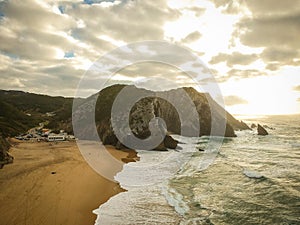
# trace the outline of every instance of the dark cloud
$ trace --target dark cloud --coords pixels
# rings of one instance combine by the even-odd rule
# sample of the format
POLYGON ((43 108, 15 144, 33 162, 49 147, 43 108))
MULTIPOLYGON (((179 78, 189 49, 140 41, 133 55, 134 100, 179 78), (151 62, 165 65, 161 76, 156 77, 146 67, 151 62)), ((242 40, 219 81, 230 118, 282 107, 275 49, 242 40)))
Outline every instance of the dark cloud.
POLYGON ((251 12, 255 15, 263 15, 270 14, 268 15, 275 14, 285 14, 297 11, 300 7, 300 1, 294 0, 287 0, 283 1, 279 0, 252 0, 250 1, 245 1, 245 3, 251 12))
POLYGON ((238 52, 234 52, 231 54, 220 53, 219 55, 212 57, 211 61, 209 62, 212 64, 216 64, 222 62, 226 62, 227 64, 227 66, 231 67, 235 65, 248 65, 257 60, 258 58, 256 54, 252 54, 248 55, 249 54, 243 54, 238 52))
POLYGON ((292 65, 296 66, 299 65, 300 55, 299 51, 295 49, 279 47, 268 47, 270 48, 265 48, 265 49, 260 56, 263 61, 267 64, 266 69, 273 71, 274 71, 278 70, 281 66, 292 65))
POLYGON ((242 44, 252 47, 263 47, 264 50, 260 56, 266 64, 266 69, 273 71, 279 69, 283 66, 290 65, 298 65, 298 61, 300 60, 300 55, 298 50, 300 46, 299 38, 300 34, 300 1, 289 0, 285 1, 273 0, 253 0, 249 1, 244 1, 245 4, 252 14, 251 16, 242 18, 236 25, 236 30, 233 35, 236 38, 240 40, 242 44))
POLYGON ((237 69, 233 69, 227 72, 228 76, 224 78, 230 79, 229 78, 243 79, 241 78, 248 78, 260 76, 264 76, 268 74, 264 71, 263 71, 252 69, 241 70, 237 69))
MULTIPOLYGON (((101 4, 96 4, 92 6, 82 4, 77 6, 76 9, 70 8, 69 13, 72 17, 80 19, 84 21, 86 25, 85 29, 88 29, 96 33, 108 36, 116 40, 120 40, 128 42, 143 40, 162 40, 164 36, 163 24, 167 21, 179 18, 180 14, 178 10, 169 8, 165 1, 129 1, 124 4, 116 4, 109 7, 109 9, 101 6, 101 4)), ((68 10, 66 10, 67 14, 68 10)))
POLYGON ((272 71, 276 71, 279 70, 281 65, 278 63, 268 63, 265 68, 268 70, 272 71))
POLYGON ((300 7, 300 2, 296 0, 287 0, 283 1, 279 0, 249 0, 251 1, 245 0, 209 0, 214 3, 217 8, 222 7, 224 13, 236 14, 240 12, 244 9, 242 8, 247 8, 252 14, 255 17, 259 15, 263 15, 284 14, 290 14, 290 13, 298 11, 300 7))
POLYGON ((253 47, 276 47, 281 46, 286 48, 297 49, 300 47, 299 37, 300 35, 300 13, 295 14, 281 15, 264 16, 251 18, 247 18, 240 21, 237 28, 240 34, 240 39, 243 44, 253 47))
POLYGON ((7 22, 10 28, 16 29, 20 32, 25 31, 29 28, 33 29, 42 30, 54 28, 56 30, 66 29, 75 25, 76 25, 75 21, 71 18, 67 16, 60 14, 54 13, 51 8, 51 5, 47 5, 46 3, 35 1, 20 1, 13 0, 9 1, 4 1, 2 8, 4 14, 7 22))
POLYGON ((202 35, 199 31, 195 31, 189 34, 184 38, 181 40, 182 42, 187 43, 195 42, 196 41, 202 37, 202 35))
POLYGON ((293 60, 294 59, 299 57, 299 52, 296 50, 291 49, 287 48, 274 47, 270 47, 265 49, 260 56, 266 62, 292 62, 293 60))
POLYGON ((224 99, 225 105, 230 106, 244 104, 248 104, 248 101, 238 96, 232 95, 228 96, 225 96, 224 99))
MULTIPOLYGON (((251 14, 246 14, 236 25, 235 31, 233 33, 233 42, 234 44, 236 39, 244 45, 256 48, 264 48, 264 52, 260 56, 266 64, 266 69, 274 71, 279 69, 283 66, 290 65, 296 66, 300 60, 300 58, 298 50, 300 46, 299 38, 300 34, 300 1, 289 0, 285 1, 277 0, 250 0, 252 1, 240 0, 233 1, 229 0, 211 0, 215 5, 217 7, 221 7, 225 12, 230 13, 245 12, 247 9, 251 14), (240 10, 233 10, 238 8, 240 10)), ((235 44, 232 45, 234 48, 235 44)))
MULTIPOLYGON (((160 40, 164 38, 163 26, 165 22, 179 18, 180 14, 178 10, 169 8, 166 1, 111 1, 100 0, 84 1, 80 0, 72 1, 68 0, 58 1, 34 1, 30 0, 24 1, 13 0, 0 2, 0 56, 1 88, 8 89, 23 89, 29 91, 46 92, 67 95, 75 90, 80 77, 89 63, 96 60, 101 56, 117 47, 118 45, 136 41, 153 39, 160 40)), ((174 61, 178 60, 173 52, 174 61)))

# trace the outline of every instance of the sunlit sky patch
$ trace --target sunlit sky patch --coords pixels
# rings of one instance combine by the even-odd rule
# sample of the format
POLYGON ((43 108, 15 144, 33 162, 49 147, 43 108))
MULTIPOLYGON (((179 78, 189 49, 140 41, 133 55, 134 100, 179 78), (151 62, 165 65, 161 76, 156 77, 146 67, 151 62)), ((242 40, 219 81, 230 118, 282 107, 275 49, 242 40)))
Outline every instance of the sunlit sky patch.
MULTIPOLYGON (((20 1, 14 0, 0 0, 0 88, 19 90, 52 95, 74 96, 79 80, 85 72, 97 59, 118 47, 137 41, 154 40, 167 41, 183 47, 200 57, 211 71, 218 82, 229 112, 236 114, 289 114, 300 113, 300 67, 300 1, 290 0, 283 1, 277 0, 184 0, 156 0, 152 1, 132 0, 119 1, 115 0, 47 0, 43 1, 31 0, 20 1)), ((152 64, 144 67, 145 71, 133 67, 119 72, 107 83, 111 84, 115 82, 134 83, 155 88, 172 88, 171 81, 180 86, 197 86, 186 76, 171 68, 152 64)), ((146 47, 139 50, 149 54, 154 50, 146 47)), ((175 53, 169 53, 165 56, 177 58, 175 53)), ((205 85, 205 81, 199 85, 205 85)))

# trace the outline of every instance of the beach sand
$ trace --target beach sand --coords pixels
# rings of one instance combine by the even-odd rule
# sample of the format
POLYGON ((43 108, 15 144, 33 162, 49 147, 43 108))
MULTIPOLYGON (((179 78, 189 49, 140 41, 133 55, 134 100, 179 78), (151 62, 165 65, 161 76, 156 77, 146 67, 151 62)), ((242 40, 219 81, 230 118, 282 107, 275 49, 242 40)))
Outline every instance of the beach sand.
MULTIPOLYGON (((14 157, 14 164, 5 165, 0 171, 0 225, 93 225, 96 218, 92 211, 108 200, 112 196, 123 191, 117 183, 108 180, 102 177, 92 170, 82 157, 77 147, 76 142, 58 142, 57 144, 45 142, 32 143, 28 142, 19 142, 15 141, 15 146, 11 148, 10 152, 14 157)), ((109 147, 109 151, 115 158, 125 161, 131 161, 136 155, 134 151, 127 152, 116 150, 112 147, 109 147)))

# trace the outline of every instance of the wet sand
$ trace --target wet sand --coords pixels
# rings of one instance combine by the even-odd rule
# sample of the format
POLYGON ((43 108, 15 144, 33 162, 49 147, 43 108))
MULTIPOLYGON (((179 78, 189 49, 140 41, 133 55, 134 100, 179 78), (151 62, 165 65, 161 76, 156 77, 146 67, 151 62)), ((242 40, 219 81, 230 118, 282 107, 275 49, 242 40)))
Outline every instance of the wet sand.
MULTIPOLYGON (((15 146, 11 148, 10 152, 14 157, 14 164, 5 165, 0 171, 0 210, 1 214, 0 225, 93 225, 96 218, 92 211, 108 200, 112 196, 123 191, 117 183, 108 180, 102 177, 92 170, 82 157, 75 142, 60 142, 56 144, 45 142, 34 143, 26 142, 18 142, 15 146)), ((137 156, 134 151, 127 152, 116 150, 110 146, 109 151, 115 158, 126 162, 137 156)))

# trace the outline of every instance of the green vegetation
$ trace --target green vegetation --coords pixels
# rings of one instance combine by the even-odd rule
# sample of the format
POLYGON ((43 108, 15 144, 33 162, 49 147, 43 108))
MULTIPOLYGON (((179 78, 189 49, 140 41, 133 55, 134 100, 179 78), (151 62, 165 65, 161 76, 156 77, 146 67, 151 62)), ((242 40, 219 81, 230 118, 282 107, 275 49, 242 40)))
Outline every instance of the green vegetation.
POLYGON ((57 129, 55 130, 63 129, 72 132, 71 121, 72 110, 72 106, 73 98, 55 97, 30 93, 19 91, 8 91, 0 90, 0 133, 5 137, 11 136, 15 136, 24 132, 33 127, 38 126, 39 122, 49 121, 47 127, 51 129, 57 129), (53 113, 53 116, 49 116, 45 113, 53 113))

